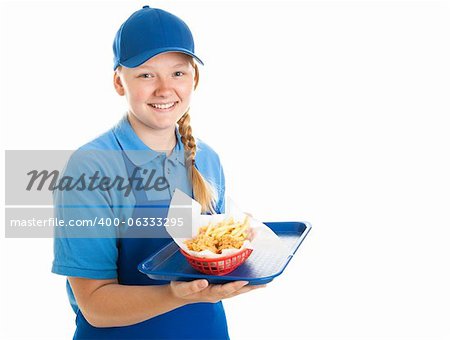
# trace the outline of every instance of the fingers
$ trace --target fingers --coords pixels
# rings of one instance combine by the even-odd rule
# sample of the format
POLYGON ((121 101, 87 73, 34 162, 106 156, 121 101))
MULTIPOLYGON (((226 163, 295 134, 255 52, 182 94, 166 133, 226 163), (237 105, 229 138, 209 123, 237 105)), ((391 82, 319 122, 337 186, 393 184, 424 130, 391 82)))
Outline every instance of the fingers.
POLYGON ((238 295, 244 294, 251 291, 262 288, 264 288, 266 287, 265 283, 264 285, 259 285, 245 286, 237 291, 227 296, 226 298, 230 298, 234 297, 238 295))
POLYGON ((225 284, 219 285, 215 285, 211 287, 211 293, 219 297, 223 298, 238 291, 248 284, 248 281, 236 281, 225 284))
POLYGON ((181 298, 200 292, 208 287, 209 284, 207 280, 193 280, 195 281, 187 282, 180 282, 172 281, 170 284, 171 289, 174 295, 181 298))
POLYGON ((219 284, 209 285, 208 280, 197 280, 189 282, 176 282, 174 281, 170 283, 170 287, 174 296, 190 301, 201 302, 217 302, 223 299, 229 298, 249 292, 253 290, 265 287, 267 285, 248 285, 249 281, 236 281, 224 284, 219 284))

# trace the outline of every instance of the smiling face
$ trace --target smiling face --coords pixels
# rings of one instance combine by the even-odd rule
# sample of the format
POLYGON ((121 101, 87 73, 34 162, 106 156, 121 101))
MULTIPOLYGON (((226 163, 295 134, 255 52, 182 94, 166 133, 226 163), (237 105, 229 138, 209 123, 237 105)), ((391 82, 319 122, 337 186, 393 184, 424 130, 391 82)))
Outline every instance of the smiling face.
POLYGON ((152 130, 160 132, 169 132, 173 134, 176 123, 188 109, 194 88, 194 68, 191 63, 192 58, 186 54, 174 52, 170 52, 158 55, 148 60, 143 64, 135 68, 120 67, 114 74, 114 86, 119 95, 125 95, 128 102, 130 123, 139 129, 152 130))

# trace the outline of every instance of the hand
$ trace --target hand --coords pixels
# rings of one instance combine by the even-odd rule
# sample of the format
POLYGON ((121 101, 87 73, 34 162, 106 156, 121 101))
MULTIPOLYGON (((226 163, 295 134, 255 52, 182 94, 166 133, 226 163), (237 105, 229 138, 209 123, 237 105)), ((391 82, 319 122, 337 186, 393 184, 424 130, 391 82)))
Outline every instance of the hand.
POLYGON ((184 300, 186 303, 205 302, 215 303, 223 299, 230 298, 259 288, 263 288, 267 285, 248 285, 248 281, 236 281, 224 284, 214 284, 210 285, 207 280, 202 279, 189 282, 180 282, 172 281, 170 284, 170 288, 171 292, 176 298, 184 300))

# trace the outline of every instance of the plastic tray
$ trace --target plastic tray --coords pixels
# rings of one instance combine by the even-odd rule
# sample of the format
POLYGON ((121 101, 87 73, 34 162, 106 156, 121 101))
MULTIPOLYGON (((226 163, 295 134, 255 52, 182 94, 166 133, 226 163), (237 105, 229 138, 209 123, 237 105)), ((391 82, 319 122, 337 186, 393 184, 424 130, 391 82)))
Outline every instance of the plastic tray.
POLYGON ((189 265, 185 257, 180 253, 178 245, 174 242, 168 244, 145 260, 138 265, 138 270, 154 280, 179 281, 190 281, 196 279, 206 279, 211 283, 224 283, 232 281, 243 280, 248 281, 250 285, 266 284, 282 273, 306 236, 311 228, 310 224, 306 222, 265 222, 265 224, 273 230, 287 247, 290 252, 283 254, 265 253, 254 250, 249 259, 235 270, 227 275, 221 276, 208 275, 198 272, 189 265))

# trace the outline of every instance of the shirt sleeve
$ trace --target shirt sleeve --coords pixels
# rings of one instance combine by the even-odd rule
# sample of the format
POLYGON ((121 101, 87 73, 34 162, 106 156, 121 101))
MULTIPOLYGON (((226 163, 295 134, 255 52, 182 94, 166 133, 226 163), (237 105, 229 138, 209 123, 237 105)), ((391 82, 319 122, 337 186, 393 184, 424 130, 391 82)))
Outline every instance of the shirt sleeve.
POLYGON ((64 177, 67 185, 72 177, 72 183, 84 177, 84 187, 81 180, 76 187, 71 190, 64 190, 61 186, 54 191, 54 215, 59 220, 63 220, 65 225, 55 230, 54 247, 54 257, 52 272, 61 275, 97 279, 110 279, 117 278, 117 261, 118 253, 116 233, 113 227, 106 227, 101 223, 109 219, 113 220, 115 216, 111 207, 111 199, 108 191, 94 190, 89 190, 87 179, 101 167, 91 158, 75 153, 69 161, 59 182, 62 186, 64 177))

